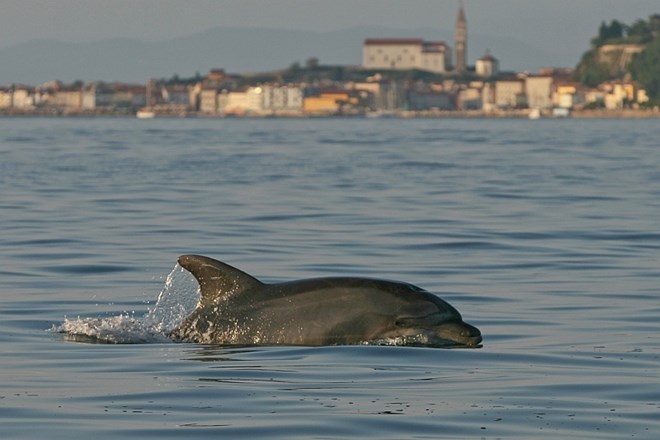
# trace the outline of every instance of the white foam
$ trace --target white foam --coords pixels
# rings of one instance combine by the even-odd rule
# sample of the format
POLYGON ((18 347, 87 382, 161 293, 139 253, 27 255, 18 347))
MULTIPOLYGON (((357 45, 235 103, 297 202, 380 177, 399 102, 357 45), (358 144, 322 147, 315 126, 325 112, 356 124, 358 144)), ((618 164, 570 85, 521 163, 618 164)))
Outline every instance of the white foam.
POLYGON ((118 316, 103 318, 87 318, 67 319, 59 326, 53 326, 51 331, 65 334, 65 339, 78 342, 116 343, 121 344, 171 342, 171 340, 161 331, 156 327, 148 327, 143 320, 127 315, 120 315, 118 316))
POLYGON ((112 343, 124 344, 172 342, 166 335, 193 311, 199 300, 199 289, 196 280, 186 271, 177 264, 167 277, 163 289, 160 293, 153 309, 149 310, 144 316, 140 317, 125 313, 109 317, 66 319, 61 325, 52 327, 50 331, 64 334, 66 340, 81 342, 112 343))

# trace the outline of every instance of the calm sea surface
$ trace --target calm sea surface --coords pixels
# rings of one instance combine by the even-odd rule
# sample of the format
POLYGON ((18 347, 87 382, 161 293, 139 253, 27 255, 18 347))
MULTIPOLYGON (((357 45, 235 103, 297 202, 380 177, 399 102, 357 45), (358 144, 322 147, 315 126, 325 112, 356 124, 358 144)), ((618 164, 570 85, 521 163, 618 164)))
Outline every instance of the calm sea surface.
POLYGON ((656 438, 660 432, 660 125, 657 120, 478 120, 320 119, 316 120, 86 119, 0 119, 0 437, 98 440, 135 438, 404 439, 656 438), (407 281, 436 293, 451 303, 484 334, 483 349, 461 350, 385 346, 237 348, 170 343, 146 321, 172 325, 195 300, 195 282, 175 265, 178 255, 195 252, 223 260, 269 282, 316 276, 358 275, 407 281), (72 330, 91 337, 106 335, 132 344, 96 344, 81 342, 56 330, 72 330))

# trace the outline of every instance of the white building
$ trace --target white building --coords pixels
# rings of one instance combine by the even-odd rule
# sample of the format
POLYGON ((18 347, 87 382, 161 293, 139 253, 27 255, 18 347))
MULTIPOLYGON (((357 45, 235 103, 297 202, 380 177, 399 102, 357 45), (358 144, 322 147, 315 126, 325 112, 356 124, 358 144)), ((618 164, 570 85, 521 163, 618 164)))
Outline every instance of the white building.
POLYGON ((509 79, 500 79, 495 82, 495 105, 501 109, 506 109, 517 108, 522 104, 522 100, 525 95, 525 83, 523 79, 517 78, 511 78, 509 79))
POLYGON ((8 108, 12 106, 13 102, 13 91, 10 89, 0 89, 0 108, 8 108))
POLYGON ((13 92, 12 106, 18 108, 29 108, 34 106, 34 95, 29 92, 31 91, 26 88, 16 88, 13 92))
POLYGON ((199 106, 199 112, 206 113, 210 114, 215 113, 219 110, 218 99, 218 91, 214 88, 209 88, 205 89, 202 89, 199 96, 200 103, 199 106))
POLYGON ((363 46, 363 69, 386 69, 399 70, 418 69, 438 73, 443 73, 447 71, 447 67, 450 63, 449 49, 443 41, 425 41, 421 39, 365 39, 363 46))
POLYGON ((280 111, 301 111, 303 107, 303 90, 297 86, 288 86, 266 85, 261 87, 263 99, 262 106, 264 111, 271 111, 275 112, 280 111))
POLYGON ((552 99, 553 78, 550 76, 529 76, 525 78, 525 86, 529 108, 543 109, 552 108, 553 104, 552 99))

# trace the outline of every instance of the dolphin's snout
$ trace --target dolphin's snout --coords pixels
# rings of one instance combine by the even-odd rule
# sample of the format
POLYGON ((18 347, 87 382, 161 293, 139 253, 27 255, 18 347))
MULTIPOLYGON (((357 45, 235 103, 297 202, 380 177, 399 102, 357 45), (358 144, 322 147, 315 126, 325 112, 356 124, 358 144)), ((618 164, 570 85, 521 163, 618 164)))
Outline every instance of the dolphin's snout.
POLYGON ((481 343, 482 341, 482 336, 480 335, 475 335, 477 336, 468 337, 466 343, 467 346, 475 346, 481 343))

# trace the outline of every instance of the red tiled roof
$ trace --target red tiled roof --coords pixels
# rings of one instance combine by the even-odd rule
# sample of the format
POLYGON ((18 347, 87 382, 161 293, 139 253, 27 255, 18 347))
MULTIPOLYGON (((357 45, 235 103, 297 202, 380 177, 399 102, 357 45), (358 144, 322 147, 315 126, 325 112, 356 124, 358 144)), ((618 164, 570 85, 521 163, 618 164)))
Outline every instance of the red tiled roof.
POLYGON ((420 38, 369 38, 364 41, 364 45, 421 45, 425 42, 420 38))

